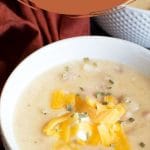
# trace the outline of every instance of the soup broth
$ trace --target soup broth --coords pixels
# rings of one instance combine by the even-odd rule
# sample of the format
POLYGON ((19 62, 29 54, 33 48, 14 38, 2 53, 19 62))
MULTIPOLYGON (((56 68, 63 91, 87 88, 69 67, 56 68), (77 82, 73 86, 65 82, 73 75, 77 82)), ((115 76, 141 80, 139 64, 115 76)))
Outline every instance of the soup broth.
MULTIPOLYGON (((145 76, 142 74, 133 70, 126 66, 112 62, 107 61, 93 60, 89 60, 88 58, 84 58, 84 60, 80 61, 71 62, 63 65, 58 66, 44 73, 35 79, 25 90, 22 94, 16 107, 16 110, 14 118, 14 131, 18 145, 20 150, 54 150, 53 146, 57 139, 57 137, 49 136, 45 135, 42 131, 43 125, 51 119, 65 113, 67 109, 61 109, 55 110, 50 107, 51 96, 53 91, 60 89, 67 92, 75 93, 83 97, 88 96, 94 99, 97 92, 101 92, 101 97, 105 93, 115 96, 119 101, 123 101, 127 106, 127 111, 125 115, 122 119, 122 125, 129 142, 131 145, 133 150, 140 150, 143 146, 145 150, 149 150, 150 148, 149 142, 150 136, 149 132, 150 126, 150 91, 149 93, 150 85, 150 78, 145 76)), ((79 145, 79 149, 94 150, 113 150, 113 147, 106 147, 99 145, 94 146, 88 145, 79 145)))

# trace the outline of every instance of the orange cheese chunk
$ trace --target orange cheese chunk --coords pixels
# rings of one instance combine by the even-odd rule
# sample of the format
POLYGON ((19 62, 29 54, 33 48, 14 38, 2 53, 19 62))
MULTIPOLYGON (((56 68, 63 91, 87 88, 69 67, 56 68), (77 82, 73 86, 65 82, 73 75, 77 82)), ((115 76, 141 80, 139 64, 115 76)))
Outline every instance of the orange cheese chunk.
POLYGON ((123 131, 123 130, 120 124, 117 124, 118 128, 118 132, 117 130, 116 134, 115 149, 116 150, 131 150, 131 147, 125 134, 123 131))
POLYGON ((79 150, 78 145, 82 146, 83 145, 97 146, 101 144, 102 145, 108 147, 112 144, 114 145, 114 150, 131 150, 128 140, 123 131, 122 126, 118 122, 121 118, 126 112, 125 105, 122 103, 118 103, 118 101, 115 97, 111 96, 104 96, 103 100, 98 100, 88 97, 84 99, 71 93, 66 93, 60 90, 57 90, 52 93, 51 103, 50 105, 52 109, 59 109, 67 107, 69 104, 71 107, 71 112, 55 118, 51 119, 43 128, 43 134, 50 136, 57 136, 59 140, 55 145, 54 150, 79 150))
POLYGON ((89 138, 87 142, 89 145, 97 145, 101 144, 100 134, 99 134, 98 130, 97 125, 94 124, 92 127, 92 134, 89 138))
POLYGON ((112 106, 116 105, 118 101, 117 100, 115 97, 111 96, 104 96, 104 97, 103 101, 108 103, 108 105, 112 106))
POLYGON ((53 92, 52 95, 50 105, 51 108, 56 109, 60 109, 65 107, 69 104, 74 105, 75 101, 75 95, 71 93, 67 94, 69 93, 64 93, 64 92, 60 90, 57 90, 53 92))
POLYGON ((69 119, 67 118, 71 116, 71 113, 67 113, 67 114, 62 115, 64 116, 57 117, 52 119, 47 123, 46 124, 43 128, 43 130, 42 130, 44 134, 50 136, 51 135, 55 135, 57 132, 57 128, 59 127, 60 123, 61 123, 66 120, 69 119))
POLYGON ((99 117, 98 115, 97 120, 98 123, 113 124, 117 122, 118 120, 119 122, 119 120, 125 113, 125 109, 123 105, 121 104, 117 104, 119 105, 114 106, 114 108, 105 110, 104 112, 99 113, 99 117))

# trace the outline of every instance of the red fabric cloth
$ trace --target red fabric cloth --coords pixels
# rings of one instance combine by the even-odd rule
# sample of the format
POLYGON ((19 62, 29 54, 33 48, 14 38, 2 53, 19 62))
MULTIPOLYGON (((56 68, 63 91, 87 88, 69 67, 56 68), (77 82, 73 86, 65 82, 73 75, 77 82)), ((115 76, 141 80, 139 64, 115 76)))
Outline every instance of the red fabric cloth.
MULTIPOLYGON (((76 19, 70 18, 64 15, 60 15, 52 13, 47 12, 42 10, 34 10, 20 3, 15 0, 0 0, 0 91, 5 81, 10 73, 19 62, 24 58, 34 51, 43 46, 49 43, 62 39, 75 36, 82 35, 88 35, 90 29, 89 20, 88 18, 76 19)), ((3 149, 1 142, 0 143, 0 149, 3 149)), ((27 0, 25 1, 29 4, 27 0)))
MULTIPOLYGON (((20 3, 16 0, 0 0, 0 88, 8 76, 15 66, 20 61, 25 57, 37 49, 49 43, 62 39, 75 36, 82 35, 88 35, 90 30, 89 19, 87 18, 78 19, 70 18, 64 15, 60 15, 52 13, 47 12, 42 10, 34 10, 20 3)), ((27 0, 23 0, 27 3, 30 4, 27 0)))

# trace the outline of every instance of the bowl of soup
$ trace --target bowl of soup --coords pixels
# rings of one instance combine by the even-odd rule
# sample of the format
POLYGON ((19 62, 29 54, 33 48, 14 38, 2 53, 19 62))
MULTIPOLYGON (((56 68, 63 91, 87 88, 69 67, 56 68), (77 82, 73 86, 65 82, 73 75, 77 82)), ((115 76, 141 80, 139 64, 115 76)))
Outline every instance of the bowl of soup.
POLYGON ((149 108, 150 102, 150 67, 150 52, 146 49, 133 43, 118 39, 105 37, 93 36, 83 36, 59 41, 44 47, 32 54, 23 61, 19 65, 12 73, 8 79, 3 89, 1 96, 1 130, 4 144, 6 149, 17 150, 90 150, 135 150, 144 148, 146 150, 150 149, 149 141, 150 137, 149 131, 150 125, 150 112, 149 108))
POLYGON ((115 37, 116 37, 130 41, 141 45, 145 47, 150 48, 150 4, 150 0, 136 0, 127 5, 125 4, 113 9, 106 12, 97 17, 95 17, 95 19, 99 26, 103 28, 106 32, 115 37))

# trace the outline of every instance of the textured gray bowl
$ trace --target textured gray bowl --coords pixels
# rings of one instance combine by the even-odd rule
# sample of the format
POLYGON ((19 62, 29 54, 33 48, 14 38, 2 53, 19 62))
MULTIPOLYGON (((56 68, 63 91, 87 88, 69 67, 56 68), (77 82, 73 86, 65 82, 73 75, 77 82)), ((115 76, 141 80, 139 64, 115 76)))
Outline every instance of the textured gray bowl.
POLYGON ((124 7, 119 9, 115 8, 113 9, 108 11, 105 13, 99 16, 95 17, 96 22, 108 33, 113 36, 116 37, 130 41, 134 42, 145 47, 150 48, 150 11, 148 10, 144 10, 127 6, 121 6, 124 7))

